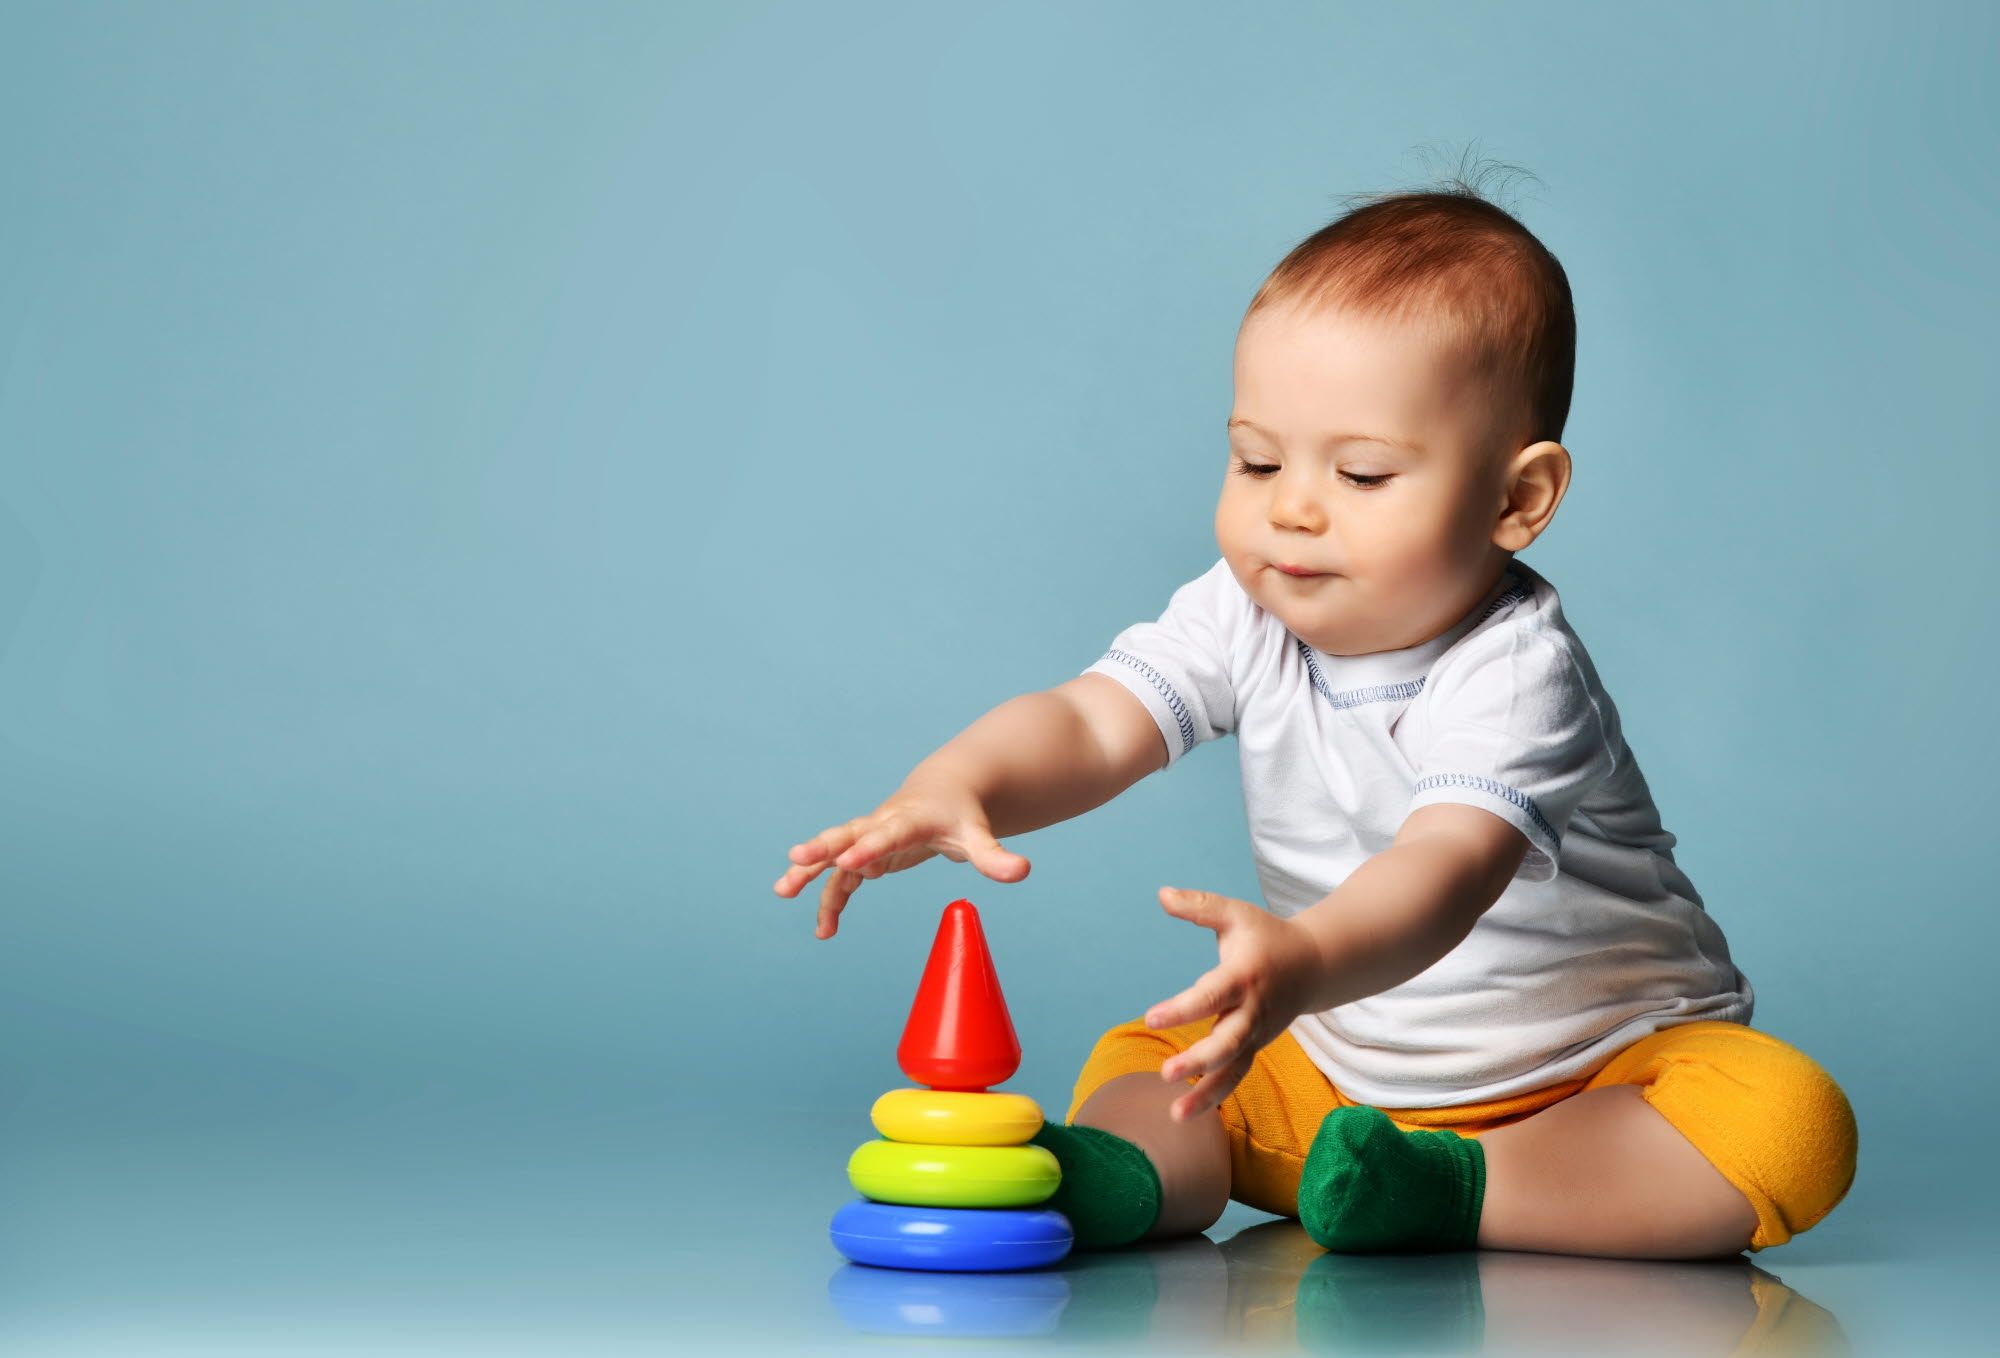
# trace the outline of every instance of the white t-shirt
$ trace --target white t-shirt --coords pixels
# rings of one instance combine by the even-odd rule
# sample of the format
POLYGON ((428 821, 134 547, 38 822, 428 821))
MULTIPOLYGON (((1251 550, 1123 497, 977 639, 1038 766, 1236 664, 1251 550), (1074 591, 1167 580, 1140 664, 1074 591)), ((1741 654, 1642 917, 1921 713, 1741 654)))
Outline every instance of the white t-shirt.
POLYGON ((1443 801, 1479 806, 1519 828, 1531 846, 1514 879, 1454 950, 1414 978, 1373 996, 1294 1020, 1290 1030, 1316 1064, 1349 1098, 1384 1108, 1444 1107, 1502 1098, 1582 1075, 1661 1026, 1700 1020, 1749 1021, 1755 994, 1683 871, 1610 702, 1549 581, 1516 559, 1487 598, 1444 634, 1406 650, 1340 657, 1310 646, 1249 598, 1222 559, 1176 591, 1160 619, 1127 627, 1088 670, 1118 679, 1146 705, 1166 739, 1170 766, 1201 742, 1235 733, 1254 859, 1268 909, 1287 917, 1323 899, 1366 859, 1388 847, 1411 810, 1443 801))

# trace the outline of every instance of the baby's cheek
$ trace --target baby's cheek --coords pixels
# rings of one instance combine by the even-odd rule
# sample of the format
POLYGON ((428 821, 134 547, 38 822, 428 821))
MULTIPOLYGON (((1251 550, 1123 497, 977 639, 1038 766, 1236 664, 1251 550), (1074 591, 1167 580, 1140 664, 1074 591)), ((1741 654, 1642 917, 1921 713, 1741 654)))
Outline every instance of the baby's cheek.
POLYGON ((1451 577, 1455 564, 1451 539, 1440 524, 1413 518, 1397 525, 1397 531, 1380 544, 1375 563, 1382 578, 1377 582, 1406 601, 1420 598, 1445 586, 1451 577))
POLYGON ((1468 575, 1482 566, 1488 536, 1477 515, 1460 503, 1435 506, 1430 514, 1412 517, 1404 564, 1406 573, 1432 590, 1455 591, 1468 575))

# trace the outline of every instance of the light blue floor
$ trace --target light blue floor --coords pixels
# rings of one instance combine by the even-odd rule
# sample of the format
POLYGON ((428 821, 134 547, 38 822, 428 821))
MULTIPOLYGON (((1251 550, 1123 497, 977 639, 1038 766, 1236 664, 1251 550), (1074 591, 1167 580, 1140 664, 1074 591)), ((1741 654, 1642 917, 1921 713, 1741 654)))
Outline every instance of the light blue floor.
POLYGON ((326 1088, 261 1099, 237 1087, 206 1097, 180 1076, 94 1095, 12 1088, 5 1102, 1 1347, 9 1354, 533 1354, 1037 1349, 1513 1353, 1989 1352, 1996 1317, 1990 1181, 1942 1194, 1943 1177, 1866 1161, 1854 1194, 1818 1231, 1739 1263, 1663 1264, 1497 1253, 1382 1259, 1322 1255, 1291 1222, 1235 1206, 1206 1238, 1072 1259, 1047 1273, 951 1276, 864 1269, 843 1263, 825 1237, 831 1213, 852 1195, 842 1172, 848 1151, 871 1133, 864 1111, 777 1114, 746 1128, 664 1092, 652 1099, 581 1092, 326 1088))

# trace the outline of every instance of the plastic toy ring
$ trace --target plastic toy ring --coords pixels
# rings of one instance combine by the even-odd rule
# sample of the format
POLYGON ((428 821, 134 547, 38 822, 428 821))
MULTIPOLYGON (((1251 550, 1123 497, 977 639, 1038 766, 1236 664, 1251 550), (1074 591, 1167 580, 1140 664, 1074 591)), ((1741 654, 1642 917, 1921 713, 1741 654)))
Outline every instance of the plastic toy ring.
POLYGON ((934 1207, 989 1208, 1022 1207, 1046 1201, 1060 1185, 1061 1169, 1054 1155, 1041 1146, 955 1146, 872 1140, 857 1147, 848 1164, 849 1179, 858 1191, 875 1201, 934 1207))
POLYGON ((903 1206, 861 1201, 848 1203, 833 1216, 829 1237, 840 1252, 857 1263, 893 1268, 957 1271, 1004 1271, 1041 1267, 1059 1261, 1070 1251, 1074 1236, 1068 1219, 1055 1210, 975 1210, 903 1206))
POLYGON ((1015 1093, 975 1093, 908 1088, 887 1091, 872 1105, 871 1120, 882 1136, 893 1141, 936 1145, 1007 1146, 1025 1144, 1040 1130, 1044 1119, 1038 1103, 1028 1096, 1015 1093))

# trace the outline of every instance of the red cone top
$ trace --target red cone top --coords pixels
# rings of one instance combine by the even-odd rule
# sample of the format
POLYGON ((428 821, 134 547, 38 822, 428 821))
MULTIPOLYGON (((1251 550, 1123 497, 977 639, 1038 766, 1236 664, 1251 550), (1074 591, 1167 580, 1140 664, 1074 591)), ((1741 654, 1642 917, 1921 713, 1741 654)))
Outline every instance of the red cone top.
POLYGON ((946 906, 897 1054, 899 1067, 914 1081, 934 1089, 977 1092, 1006 1081, 1019 1068, 1021 1052, 976 911, 970 900, 958 899, 946 906))

